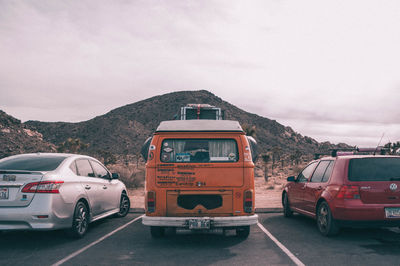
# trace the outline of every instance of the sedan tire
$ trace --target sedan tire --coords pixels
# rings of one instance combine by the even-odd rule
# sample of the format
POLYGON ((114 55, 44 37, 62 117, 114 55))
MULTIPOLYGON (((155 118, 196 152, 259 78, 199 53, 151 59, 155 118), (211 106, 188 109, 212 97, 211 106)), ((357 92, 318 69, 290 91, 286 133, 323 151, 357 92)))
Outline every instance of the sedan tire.
POLYGON ((74 211, 72 227, 69 230, 69 235, 75 238, 82 238, 86 233, 88 229, 89 223, 89 214, 88 209, 85 203, 81 201, 79 201, 76 206, 74 211))
POLYGON ((121 196, 120 203, 120 210, 119 212, 115 214, 115 216, 120 218, 124 217, 129 213, 130 207, 130 200, 127 194, 125 193, 124 192, 121 196))
POLYGON ((336 222, 333 218, 328 204, 325 201, 319 204, 317 211, 317 225, 319 230, 322 235, 326 236, 330 236, 337 235, 339 232, 339 227, 336 223, 336 222))

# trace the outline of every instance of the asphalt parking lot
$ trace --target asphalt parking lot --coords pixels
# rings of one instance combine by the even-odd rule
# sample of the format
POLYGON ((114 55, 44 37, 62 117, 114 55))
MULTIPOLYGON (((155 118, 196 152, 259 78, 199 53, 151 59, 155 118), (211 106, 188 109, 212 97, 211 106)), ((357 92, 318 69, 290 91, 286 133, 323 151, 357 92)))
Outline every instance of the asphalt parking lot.
POLYGON ((152 239, 147 228, 141 224, 140 214, 130 213, 127 217, 119 219, 109 218, 91 224, 91 228, 85 238, 77 240, 69 239, 62 231, 44 232, 4 232, 0 234, 0 265, 168 265, 296 265, 399 265, 400 259, 400 229, 344 229, 339 236, 331 238, 325 238, 318 233, 313 220, 299 215, 289 219, 284 218, 280 213, 267 213, 259 214, 259 225, 252 226, 249 238, 245 240, 236 238, 233 232, 195 233, 184 231, 168 231, 165 237, 161 239, 152 239))

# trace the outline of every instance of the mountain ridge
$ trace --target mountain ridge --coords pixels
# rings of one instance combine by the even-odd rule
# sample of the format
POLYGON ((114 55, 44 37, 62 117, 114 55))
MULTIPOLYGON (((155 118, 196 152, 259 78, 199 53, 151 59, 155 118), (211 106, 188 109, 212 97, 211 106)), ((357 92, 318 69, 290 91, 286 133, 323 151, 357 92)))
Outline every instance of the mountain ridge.
POLYGON ((25 126, 21 121, 11 116, 0 110, 0 158, 16 154, 24 153, 39 152, 52 152, 56 151, 55 145, 43 140, 42 134, 25 126))
MULTIPOLYGON (((288 126, 283 125, 274 120, 245 111, 226 101, 206 90, 196 91, 179 91, 156 96, 116 108, 104 114, 85 121, 77 122, 51 122, 29 121, 23 123, 27 128, 41 133, 45 141, 58 145, 70 138, 78 138, 84 143, 89 143, 87 150, 90 154, 111 151, 116 154, 138 154, 145 139, 151 135, 161 121, 173 119, 174 115, 178 113, 181 107, 191 103, 205 103, 220 107, 225 111, 225 119, 236 120, 243 126, 256 128, 256 138, 262 152, 270 150, 275 147, 279 147, 284 153, 292 153, 299 151, 305 154, 311 154, 319 150, 326 150, 337 146, 327 142, 318 143, 314 138, 301 135, 288 126)), ((341 146, 348 146, 345 144, 337 144, 341 146)))

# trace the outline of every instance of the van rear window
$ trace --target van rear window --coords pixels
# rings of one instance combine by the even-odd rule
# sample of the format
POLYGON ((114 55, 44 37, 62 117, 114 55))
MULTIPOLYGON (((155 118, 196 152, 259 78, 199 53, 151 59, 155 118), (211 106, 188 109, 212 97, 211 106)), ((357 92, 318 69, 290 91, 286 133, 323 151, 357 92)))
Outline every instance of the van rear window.
POLYGON ((351 181, 389 181, 400 180, 400 158, 393 158, 387 157, 385 158, 365 158, 351 159, 349 165, 349 175, 348 179, 351 181))
POLYGON ((217 162, 237 162, 239 158, 237 144, 234 139, 166 139, 162 142, 161 155, 161 162, 192 163, 217 162))

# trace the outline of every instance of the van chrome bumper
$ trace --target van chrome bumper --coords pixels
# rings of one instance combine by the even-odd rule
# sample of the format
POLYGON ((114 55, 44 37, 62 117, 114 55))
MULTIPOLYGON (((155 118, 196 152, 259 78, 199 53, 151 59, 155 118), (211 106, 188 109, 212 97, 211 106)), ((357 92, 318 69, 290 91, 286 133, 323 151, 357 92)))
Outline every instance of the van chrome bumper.
POLYGON ((151 226, 176 227, 188 228, 189 220, 197 220, 195 219, 204 220, 210 220, 210 224, 211 228, 222 227, 229 227, 246 226, 250 225, 257 224, 258 220, 258 216, 259 215, 255 214, 250 216, 241 216, 219 217, 162 217, 146 216, 146 215, 142 217, 142 222, 144 225, 151 226))

